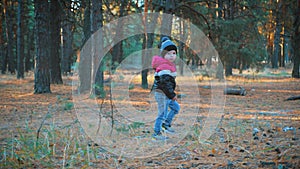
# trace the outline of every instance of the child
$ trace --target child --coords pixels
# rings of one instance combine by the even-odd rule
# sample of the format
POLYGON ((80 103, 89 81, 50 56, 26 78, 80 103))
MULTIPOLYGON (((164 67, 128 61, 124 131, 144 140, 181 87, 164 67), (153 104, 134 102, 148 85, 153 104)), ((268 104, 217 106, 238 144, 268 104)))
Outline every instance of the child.
POLYGON ((171 124, 173 119, 175 115, 179 112, 180 108, 179 104, 178 104, 176 95, 174 91, 176 86, 175 77, 176 79, 176 67, 175 63, 177 52, 177 48, 175 44, 167 37, 163 37, 161 40, 160 51, 162 56, 154 56, 152 60, 152 66, 155 71, 155 79, 152 90, 155 89, 155 98, 158 105, 158 114, 154 126, 154 131, 153 138, 157 140, 165 140, 169 138, 162 135, 162 131, 170 133, 175 133, 174 129, 171 128, 171 124), (168 112, 168 108, 171 110, 168 112))

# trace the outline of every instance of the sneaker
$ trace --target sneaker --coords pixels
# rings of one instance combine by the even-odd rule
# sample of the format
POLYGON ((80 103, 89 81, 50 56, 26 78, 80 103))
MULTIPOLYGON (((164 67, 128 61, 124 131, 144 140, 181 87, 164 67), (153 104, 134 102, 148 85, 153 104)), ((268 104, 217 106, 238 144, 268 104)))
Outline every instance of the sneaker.
POLYGON ((153 140, 159 140, 164 141, 170 139, 167 137, 162 135, 161 131, 160 133, 154 133, 152 136, 153 140))
POLYGON ((171 129, 171 126, 162 125, 162 129, 164 132, 171 133, 175 133, 175 131, 172 127, 171 129))

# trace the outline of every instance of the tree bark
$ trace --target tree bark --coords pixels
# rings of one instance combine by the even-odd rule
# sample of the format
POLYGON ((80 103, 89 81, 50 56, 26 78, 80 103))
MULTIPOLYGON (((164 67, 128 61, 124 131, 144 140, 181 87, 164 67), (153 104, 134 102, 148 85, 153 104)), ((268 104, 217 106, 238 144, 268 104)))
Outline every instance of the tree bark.
POLYGON ((103 24, 103 16, 102 1, 94 0, 92 0, 92 31, 95 35, 94 40, 94 44, 91 46, 95 48, 93 56, 93 64, 92 68, 93 68, 92 72, 93 72, 92 76, 94 79, 95 88, 93 87, 91 91, 91 92, 100 97, 104 97, 105 96, 104 87, 104 81, 103 66, 103 62, 99 60, 99 56, 104 55, 100 52, 102 52, 103 47, 101 31, 97 32, 98 30, 102 28, 103 24))
POLYGON ((34 92, 35 94, 44 93, 51 93, 50 86, 50 72, 49 62, 48 62, 50 58, 49 54, 48 41, 49 43, 48 28, 47 30, 49 17, 48 6, 48 1, 44 0, 36 0, 35 2, 34 0, 35 9, 35 13, 36 35, 36 63, 34 81, 34 92))
POLYGON ((69 73, 71 73, 71 68, 73 57, 72 59, 73 53, 73 48, 72 46, 73 40, 72 25, 73 24, 68 21, 65 21, 63 25, 63 38, 62 55, 62 60, 61 64, 62 72, 65 76, 66 75, 69 73))
POLYGON ((18 0, 18 6, 17 23, 17 77, 18 79, 23 78, 24 78, 24 45, 23 28, 22 20, 23 10, 23 4, 22 0, 18 0))
POLYGON ((60 19, 61 8, 59 4, 58 0, 51 0, 50 5, 50 32, 50 59, 50 69, 51 83, 54 84, 62 84, 63 82, 61 74, 61 71, 60 62, 61 64, 59 52, 60 46, 60 19))
POLYGON ((184 72, 184 51, 185 43, 187 38, 185 34, 186 27, 185 23, 182 18, 184 18, 184 14, 181 10, 180 15, 181 15, 180 24, 180 39, 181 41, 179 43, 179 57, 181 61, 180 63, 179 61, 179 71, 182 76, 184 72))
POLYGON ((6 50, 5 39, 3 28, 3 23, 2 25, 4 16, 3 10, 4 11, 2 4, 0 7, 0 16, 1 14, 0 21, 0 53, 1 61, 0 59, 1 73, 4 74, 5 74, 7 62, 6 50))
POLYGON ((143 49, 147 49, 143 51, 142 62, 143 67, 141 75, 142 75, 142 85, 141 83, 142 88, 147 89, 148 87, 148 80, 147 78, 149 70, 148 63, 151 62, 152 56, 151 58, 152 54, 151 51, 147 50, 148 49, 152 48, 154 40, 154 34, 152 33, 147 33, 146 30, 146 29, 150 29, 152 31, 150 32, 154 32, 154 29, 157 21, 155 17, 149 18, 155 20, 151 20, 149 24, 148 19, 149 21, 148 14, 149 7, 152 12, 154 10, 152 4, 149 0, 148 0, 143 3, 145 3, 144 10, 144 15, 143 19, 144 27, 145 32, 143 38, 143 49))
MULTIPOLYGON (((118 42, 120 37, 123 37, 123 26, 124 24, 122 19, 119 19, 118 22, 116 30, 116 34, 114 40, 114 46, 112 50, 112 65, 113 63, 112 69, 115 70, 116 68, 115 64, 116 65, 119 64, 122 60, 123 52, 123 48, 122 41, 118 42)), ((119 13, 119 17, 121 17, 125 16, 127 1, 128 0, 121 0, 120 11, 119 13)))
POLYGON ((300 78, 299 68, 300 66, 300 33, 300 0, 298 0, 297 7, 295 14, 295 20, 293 25, 294 31, 293 42, 294 54, 293 58, 294 63, 292 73, 292 77, 296 78, 300 78))
POLYGON ((164 13, 170 14, 171 15, 163 15, 161 23, 161 34, 166 36, 170 36, 171 35, 172 27, 172 18, 173 18, 171 14, 172 14, 173 12, 172 8, 172 4, 166 3, 164 7, 164 13))
POLYGON ((278 4, 278 9, 276 8, 277 11, 275 11, 276 15, 275 22, 276 26, 275 27, 274 47, 274 51, 273 56, 271 61, 272 64, 272 68, 278 69, 278 63, 281 56, 280 36, 280 34, 282 30, 281 16, 282 14, 281 9, 282 11, 282 4, 281 0, 279 0, 277 6, 278 4))
POLYGON ((272 59, 272 68, 273 68, 277 69, 278 67, 278 61, 280 57, 280 36, 281 28, 281 24, 279 20, 279 16, 278 15, 275 21, 276 21, 275 37, 274 38, 274 53, 272 59))
POLYGON ((34 41, 35 37, 34 39, 34 30, 30 30, 28 34, 28 36, 26 40, 26 42, 28 45, 26 51, 27 49, 27 54, 25 58, 25 71, 28 72, 30 70, 34 69, 34 41))
MULTIPOLYGON (((12 22, 14 17, 14 12, 12 8, 13 5, 11 1, 4 0, 4 7, 6 12, 5 13, 6 30, 7 40, 7 55, 8 67, 8 71, 13 74, 15 74, 16 65, 15 61, 16 59, 13 51, 13 47, 15 43, 14 39, 13 24, 12 22)), ((5 68, 3 68, 5 74, 7 64, 6 66, 5 64, 5 68)))
POLYGON ((67 0, 69 1, 67 3, 66 1, 67 7, 64 11, 65 14, 64 15, 62 23, 62 36, 63 38, 61 56, 61 66, 62 72, 65 76, 66 75, 69 73, 71 73, 71 66, 73 58, 72 59, 73 53, 73 46, 72 48, 73 40, 73 24, 71 20, 69 20, 69 16, 71 15, 70 11, 71 5, 71 0, 67 0))
POLYGON ((229 76, 233 75, 232 68, 232 61, 229 59, 228 58, 225 62, 225 76, 229 76))
MULTIPOLYGON (((80 92, 84 92, 90 90, 91 86, 91 69, 92 63, 91 56, 82 55, 82 53, 87 53, 83 51, 91 52, 91 47, 90 45, 84 46, 82 46, 84 47, 80 50, 82 51, 80 57, 79 67, 79 71, 80 85, 79 90, 80 92)), ((91 35, 91 11, 90 0, 84 0, 82 4, 84 9, 84 23, 83 30, 84 34, 83 43, 84 44, 87 42, 91 35)))

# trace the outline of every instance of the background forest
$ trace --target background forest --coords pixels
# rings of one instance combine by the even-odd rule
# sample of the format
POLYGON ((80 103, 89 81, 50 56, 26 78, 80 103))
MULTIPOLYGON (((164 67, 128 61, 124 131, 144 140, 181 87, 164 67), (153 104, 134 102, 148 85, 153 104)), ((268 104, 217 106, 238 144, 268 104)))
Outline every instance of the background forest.
MULTIPOLYGON (((45 93, 50 92, 50 84, 62 84, 62 76, 72 73, 72 67, 79 57, 80 50, 86 41, 95 32, 105 24, 120 17, 136 13, 162 12, 175 15, 190 21, 201 29, 211 41, 218 52, 225 69, 225 76, 233 75, 232 69, 238 69, 241 75, 245 69, 254 68, 261 72, 265 67, 277 69, 281 67, 293 68, 292 77, 299 78, 299 67, 300 57, 299 50, 300 13, 299 0, 286 1, 282 0, 192 0, 187 1, 173 0, 124 0, 120 1, 74 0, 41 1, 3 0, 0 5, 0 56, 1 74, 9 73, 16 74, 17 78, 24 78, 24 73, 35 69, 35 93, 45 93)), ((109 54, 113 64, 118 64, 132 52, 156 46, 160 40, 158 35, 149 35, 146 41, 145 34, 127 39, 114 45, 109 54)), ((192 51, 182 43, 178 43, 180 48, 180 57, 193 68, 203 64, 195 55, 200 54, 192 51)), ((102 86, 103 80, 102 75, 104 70, 100 70, 100 78, 95 81, 102 86)), ((143 86, 147 89, 147 82, 143 81, 143 86)), ((83 81, 82 89, 88 88, 83 81)), ((147 71, 143 71, 143 76, 147 76, 147 71)), ((210 61, 204 63, 209 66, 210 61)), ((223 77, 223 70, 219 76, 223 77)))

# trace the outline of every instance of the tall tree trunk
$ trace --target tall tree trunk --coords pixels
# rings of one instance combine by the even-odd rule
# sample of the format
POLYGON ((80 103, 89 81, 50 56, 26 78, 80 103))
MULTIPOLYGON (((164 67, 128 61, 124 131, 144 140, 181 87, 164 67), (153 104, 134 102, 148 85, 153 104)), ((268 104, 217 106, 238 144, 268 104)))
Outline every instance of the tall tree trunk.
POLYGON ((152 54, 153 53, 149 50, 148 49, 152 48, 154 40, 154 34, 152 33, 148 33, 147 34, 146 29, 151 30, 150 32, 154 32, 155 25, 157 21, 155 17, 148 18, 148 11, 150 7, 151 11, 154 11, 151 0, 148 0, 144 2, 144 15, 143 19, 144 27, 143 46, 142 44, 144 50, 142 58, 142 66, 143 66, 141 74, 142 76, 142 85, 141 83, 142 88, 147 89, 148 87, 148 80, 147 78, 149 70, 148 63, 151 62, 152 54), (152 19, 149 24, 148 20, 151 19, 152 19))
POLYGON ((141 74, 141 78, 142 82, 141 85, 143 89, 147 89, 148 87, 148 79, 147 81, 148 71, 149 71, 147 67, 146 68, 147 59, 146 59, 149 53, 149 51, 147 51, 148 38, 146 34, 145 35, 144 37, 143 35, 143 45, 142 45, 144 50, 142 54, 143 55, 142 58, 142 64, 143 66, 141 74))
POLYGON ((296 78, 300 78, 299 68, 300 64, 300 30, 300 0, 298 0, 297 3, 297 8, 295 14, 295 20, 293 26, 294 31, 293 42, 294 54, 293 58, 294 63, 292 73, 292 77, 296 78))
POLYGON ((278 64, 281 53, 280 50, 281 46, 280 45, 280 34, 282 30, 281 16, 282 12, 281 13, 282 8, 282 4, 281 0, 279 0, 278 3, 278 8, 276 12, 275 24, 276 24, 275 28, 274 43, 274 51, 273 56, 271 61, 272 65, 272 69, 273 68, 277 69, 278 68, 278 64))
MULTIPOLYGON (((282 38, 282 44, 281 51, 282 51, 280 55, 281 56, 280 61, 280 67, 285 67, 286 59, 286 58, 288 55, 288 42, 289 36, 288 38, 287 22, 283 18, 283 24, 282 28, 284 32, 283 32, 284 34, 282 38)), ((287 5, 284 0, 283 2, 282 13, 282 17, 286 18, 285 17, 287 16, 287 5)))
POLYGON ((161 34, 164 35, 170 36, 171 34, 172 26, 172 22, 173 18, 171 14, 175 13, 174 12, 175 6, 175 1, 173 0, 166 0, 165 7, 164 5, 163 11, 164 13, 169 14, 171 15, 163 15, 162 21, 161 24, 161 34))
POLYGON ((184 18, 184 15, 182 11, 180 13, 181 17, 180 18, 180 39, 181 41, 179 43, 179 57, 181 61, 179 63, 179 71, 182 76, 184 72, 184 51, 185 43, 187 38, 185 32, 186 27, 185 22, 182 18, 184 18))
MULTIPOLYGON (((219 60, 219 62, 217 66, 216 77, 217 78, 220 80, 223 80, 224 78, 224 68, 221 62, 221 60, 219 60)), ((217 18, 220 20, 222 20, 224 17, 223 4, 223 0, 218 0, 218 7, 219 9, 217 13, 218 14, 217 18)), ((212 57, 208 58, 208 62, 207 64, 209 68, 212 64, 212 58, 210 58, 212 57)), ((219 38, 219 34, 216 38, 214 38, 215 43, 218 43, 220 36, 219 38)), ((222 60, 224 64, 224 61, 225 59, 222 60)))
POLYGON ((65 76, 66 75, 71 72, 72 57, 74 53, 73 52, 73 46, 72 48, 73 40, 72 23, 68 22, 70 21, 65 21, 63 27, 63 44, 61 54, 62 52, 62 62, 61 64, 62 72, 65 76))
POLYGON ((71 15, 70 7, 71 9, 71 0, 67 0, 69 1, 67 3, 66 1, 67 7, 64 11, 65 11, 63 16, 62 27, 62 39, 63 37, 61 56, 62 60, 61 61, 61 66, 62 72, 65 76, 66 75, 71 72, 71 68, 73 52, 73 46, 72 48, 73 40, 73 22, 67 17, 71 15))
POLYGON ((23 9, 23 4, 22 0, 18 0, 18 6, 17 23, 17 77, 18 79, 23 78, 24 78, 24 44, 23 27, 22 21, 23 9))
POLYGON ((49 18, 48 5, 48 1, 44 0, 35 0, 34 2, 35 8, 36 38, 36 62, 34 84, 34 92, 35 94, 42 93, 51 93, 50 86, 50 69, 48 60, 49 61, 50 60, 48 44, 49 40, 48 31, 48 22, 49 18))
MULTIPOLYGON (((80 86, 79 88, 80 92, 89 91, 91 86, 91 70, 92 60, 91 56, 81 55, 80 54, 79 70, 80 86)), ((84 24, 83 28, 84 34, 83 44, 85 44, 85 42, 87 42, 91 35, 91 11, 90 0, 83 0, 83 3, 82 3, 84 10, 84 24)), ((87 46, 83 46, 87 48, 86 49, 84 48, 80 49, 83 50, 91 51, 90 47, 92 46, 88 45, 87 46)))
POLYGON ((97 32, 103 25, 103 16, 102 1, 96 0, 92 0, 92 31, 95 36, 93 38, 94 40, 92 46, 92 47, 96 48, 92 51, 94 51, 92 61, 93 59, 92 68, 92 77, 95 81, 93 86, 97 86, 94 88, 92 88, 91 93, 95 93, 95 95, 102 97, 104 97, 105 93, 104 92, 104 86, 103 84, 104 80, 103 67, 103 63, 99 60, 99 56, 101 56, 104 54, 101 54, 103 47, 102 39, 101 31, 97 32))
POLYGON ((5 45, 6 47, 5 38, 5 34, 3 30, 4 14, 3 12, 4 10, 2 5, 0 5, 0 16, 1 14, 0 21, 0 59, 1 73, 4 74, 5 74, 7 63, 7 59, 6 50, 4 49, 6 49, 5 45))
MULTIPOLYGON (((118 42, 116 41, 121 40, 118 38, 123 37, 123 33, 122 29, 123 31, 123 26, 124 24, 122 19, 119 19, 118 22, 116 30, 116 34, 114 40, 115 43, 113 48, 112 51, 112 57, 113 65, 112 69, 116 69, 115 65, 119 64, 122 60, 123 52, 123 48, 122 41, 118 42)), ((121 0, 120 11, 119 17, 121 17, 125 16, 126 7, 127 3, 127 0, 121 0)))
POLYGON ((143 89, 147 89, 148 87, 148 82, 147 78, 148 74, 148 70, 146 66, 147 61, 146 57, 147 58, 148 37, 148 33, 146 31, 148 24, 148 12, 149 4, 148 0, 145 0, 144 3, 144 15, 143 19, 144 27, 145 33, 144 31, 143 42, 142 47, 144 50, 142 54, 142 71, 141 73, 142 81, 141 85, 143 89))
POLYGON ((23 6, 24 14, 22 18, 24 18, 24 21, 22 22, 23 26, 22 27, 22 31, 24 35, 22 41, 23 39, 23 44, 24 62, 24 71, 27 72, 30 70, 32 70, 34 67, 33 61, 34 59, 32 52, 34 47, 34 28, 31 28, 31 24, 30 23, 31 19, 35 19, 33 18, 31 18, 31 12, 34 12, 32 8, 31 10, 32 5, 33 5, 31 1, 23 1, 23 6))
POLYGON ((231 65, 233 65, 231 60, 227 60, 225 63, 225 76, 229 76, 233 75, 232 68, 233 66, 231 65))
POLYGON ((289 33, 286 29, 284 34, 285 34, 283 45, 283 60, 282 62, 284 68, 289 59, 289 52, 290 48, 289 46, 290 42, 289 33))
POLYGON ((274 52, 271 62, 272 60, 271 64, 272 62, 272 68, 273 68, 277 69, 278 67, 278 62, 280 55, 280 40, 281 24, 279 23, 279 19, 276 19, 275 37, 274 38, 274 52))
POLYGON ((32 30, 29 31, 28 36, 26 40, 26 44, 28 45, 26 49, 27 50, 27 54, 25 58, 25 71, 28 72, 30 70, 34 69, 34 55, 33 57, 34 53, 34 30, 36 28, 32 28, 34 29, 32 30))
MULTIPOLYGON (((15 62, 15 55, 13 51, 14 43, 15 45, 14 39, 13 22, 13 20, 14 14, 12 1, 10 1, 4 0, 4 7, 6 12, 5 13, 6 30, 7 44, 7 53, 8 67, 8 71, 12 73, 13 74, 15 74, 16 65, 15 62)), ((4 66, 6 67, 6 65, 4 66)), ((4 69, 6 70, 6 68, 4 69)))
MULTIPOLYGON (((228 3, 226 5, 227 7, 225 12, 224 13, 225 20, 232 20, 234 19, 233 2, 230 0, 228 0, 224 3, 228 3)), ((229 76, 233 75, 232 71, 233 67, 233 56, 229 55, 226 57, 225 58, 225 76, 229 76)), ((228 37, 231 39, 234 37, 228 37)))
POLYGON ((61 8, 59 4, 58 0, 51 0, 50 5, 50 31, 50 59, 50 69, 51 83, 54 84, 61 84, 63 83, 61 73, 60 62, 59 48, 60 50, 60 16, 61 8))

